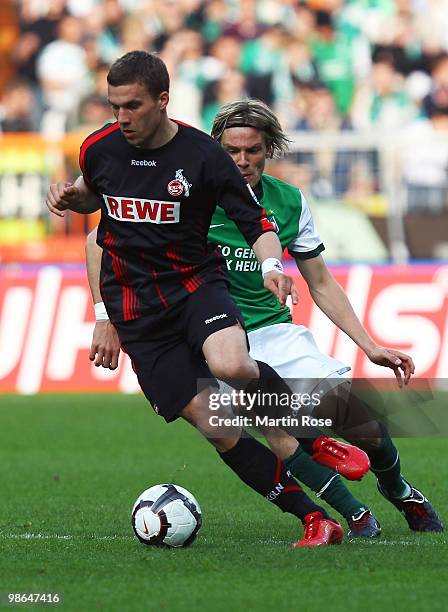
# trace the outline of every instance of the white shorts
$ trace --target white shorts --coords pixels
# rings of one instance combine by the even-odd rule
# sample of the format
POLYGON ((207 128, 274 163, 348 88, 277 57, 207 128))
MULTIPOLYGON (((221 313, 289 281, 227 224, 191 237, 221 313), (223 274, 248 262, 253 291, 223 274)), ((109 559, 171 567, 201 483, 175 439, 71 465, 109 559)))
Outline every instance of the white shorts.
POLYGON ((265 362, 269 365, 284 379, 288 379, 288 383, 296 393, 311 393, 322 379, 331 378, 331 384, 326 391, 347 379, 342 375, 349 371, 350 367, 335 359, 322 353, 317 346, 313 336, 309 329, 304 326, 291 323, 281 323, 251 331, 248 335, 250 346, 250 354, 253 359, 265 362))

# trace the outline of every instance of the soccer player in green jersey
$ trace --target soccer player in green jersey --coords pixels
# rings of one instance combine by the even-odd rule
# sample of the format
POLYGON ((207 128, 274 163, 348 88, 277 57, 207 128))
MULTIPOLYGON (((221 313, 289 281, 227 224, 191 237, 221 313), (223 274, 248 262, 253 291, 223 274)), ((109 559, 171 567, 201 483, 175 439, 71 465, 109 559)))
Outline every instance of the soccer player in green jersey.
MULTIPOLYGON (((314 301, 325 314, 359 346, 374 364, 391 368, 401 383, 401 370, 407 383, 414 370, 412 359, 399 351, 387 349, 376 344, 369 336, 354 312, 347 296, 328 270, 321 255, 324 245, 315 230, 310 209, 300 190, 264 173, 266 159, 287 152, 288 141, 276 117, 267 106, 257 100, 240 100, 223 107, 215 118, 211 133, 229 153, 252 188, 271 221, 275 222, 282 245, 294 258, 314 301)), ((266 360, 283 378, 322 379, 328 378, 336 382, 350 368, 319 351, 310 331, 303 326, 292 324, 290 311, 271 298, 263 287, 258 265, 251 255, 234 224, 217 208, 212 221, 208 238, 219 244, 228 264, 232 294, 243 315, 248 333, 252 357, 266 360)), ((384 426, 379 422, 370 420, 365 439, 350 437, 349 431, 357 426, 356 415, 365 410, 361 400, 350 393, 344 411, 345 427, 338 426, 339 434, 360 447, 368 454, 380 493, 403 513, 411 529, 418 531, 441 531, 443 527, 439 518, 429 502, 421 492, 406 481, 401 474, 399 454, 384 426)), ((312 440, 301 440, 301 446, 287 458, 282 452, 282 459, 293 474, 297 474, 296 464, 300 463, 304 448, 310 452, 312 440)), ((356 519, 373 523, 366 511, 356 519)), ((350 384, 341 380, 341 387, 350 384)))
MULTIPOLYGON (((300 190, 264 173, 266 159, 287 152, 288 141, 272 111, 260 101, 245 99, 224 106, 215 118, 211 134, 228 152, 276 226, 281 243, 293 256, 315 302, 327 316, 356 342, 374 364, 392 368, 400 380, 402 370, 406 383, 413 371, 413 362, 407 355, 395 350, 389 350, 374 343, 362 326, 343 291, 327 269, 320 253, 325 249, 315 229, 310 209, 300 190)), ((219 244, 227 262, 232 295, 243 314, 253 358, 266 360, 283 378, 340 381, 340 388, 348 384, 342 376, 350 368, 319 351, 311 333, 306 327, 293 324, 289 308, 283 307, 264 288, 258 264, 234 223, 227 218, 221 209, 217 208, 211 223, 208 239, 219 244)), ((312 461, 313 439, 300 439, 301 446, 291 435, 265 431, 269 443, 291 472, 347 518, 351 537, 372 537, 380 534, 379 525, 367 507, 351 495, 336 473, 312 461)), ((398 452, 384 427, 376 422, 371 423, 367 438, 353 440, 369 455, 372 471, 377 475, 379 492, 403 513, 411 529, 419 531, 442 531, 442 523, 425 496, 402 477, 398 452)), ((106 367, 116 367, 118 356, 117 344, 110 324, 96 327, 90 359, 106 367)), ((352 393, 345 409, 347 430, 354 426, 349 418, 365 408, 352 393)), ((88 257, 91 261, 100 256, 93 232, 88 238, 88 257)), ((93 293, 97 282, 93 274, 89 280, 93 293)), ((338 433, 349 439, 349 435, 340 428, 338 433)))

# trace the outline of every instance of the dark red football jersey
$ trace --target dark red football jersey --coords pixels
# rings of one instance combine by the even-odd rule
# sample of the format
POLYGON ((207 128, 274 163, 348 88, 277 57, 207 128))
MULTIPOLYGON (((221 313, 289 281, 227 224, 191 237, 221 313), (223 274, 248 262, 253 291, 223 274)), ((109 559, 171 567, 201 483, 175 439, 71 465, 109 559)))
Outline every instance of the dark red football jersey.
POLYGON ((98 231, 98 243, 103 249, 101 277, 101 292, 111 321, 124 321, 134 319, 145 314, 160 312, 195 291, 205 282, 226 278, 225 263, 216 245, 207 243, 207 234, 216 205, 221 206, 242 232, 250 246, 266 231, 275 231, 230 156, 208 135, 194 128, 179 123, 178 132, 170 142, 158 149, 142 149, 130 145, 120 131, 118 122, 105 126, 88 137, 81 146, 80 165, 85 181, 101 200, 101 220, 98 231))

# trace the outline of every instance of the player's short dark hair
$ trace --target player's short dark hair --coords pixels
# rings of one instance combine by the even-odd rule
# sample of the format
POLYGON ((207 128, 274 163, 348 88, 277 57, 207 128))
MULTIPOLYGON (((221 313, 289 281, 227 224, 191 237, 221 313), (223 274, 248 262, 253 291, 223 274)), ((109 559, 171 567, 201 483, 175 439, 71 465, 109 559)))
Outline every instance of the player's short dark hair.
POLYGON ((215 140, 220 141, 225 130, 231 127, 252 127, 259 130, 263 134, 269 158, 280 157, 288 151, 290 141, 284 133, 280 124, 277 118, 270 108, 262 101, 250 98, 245 98, 226 104, 220 109, 215 117, 211 131, 211 135, 215 140))
POLYGON ((164 91, 168 92, 170 83, 168 71, 165 64, 157 55, 140 50, 129 52, 116 60, 111 67, 107 76, 108 85, 115 86, 126 85, 134 83, 139 83, 146 87, 148 91, 154 98, 164 91))

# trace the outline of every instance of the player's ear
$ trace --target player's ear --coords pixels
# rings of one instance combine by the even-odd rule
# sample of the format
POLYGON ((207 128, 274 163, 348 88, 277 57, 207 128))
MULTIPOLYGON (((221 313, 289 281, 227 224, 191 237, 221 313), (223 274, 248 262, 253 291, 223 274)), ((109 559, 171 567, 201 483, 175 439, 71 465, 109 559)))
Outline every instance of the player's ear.
POLYGON ((169 102, 169 93, 165 91, 166 92, 162 92, 159 97, 159 106, 160 110, 165 110, 169 102))
POLYGON ((266 151, 266 157, 270 159, 271 158, 273 157, 274 151, 274 147, 272 141, 268 142, 265 141, 266 151))

